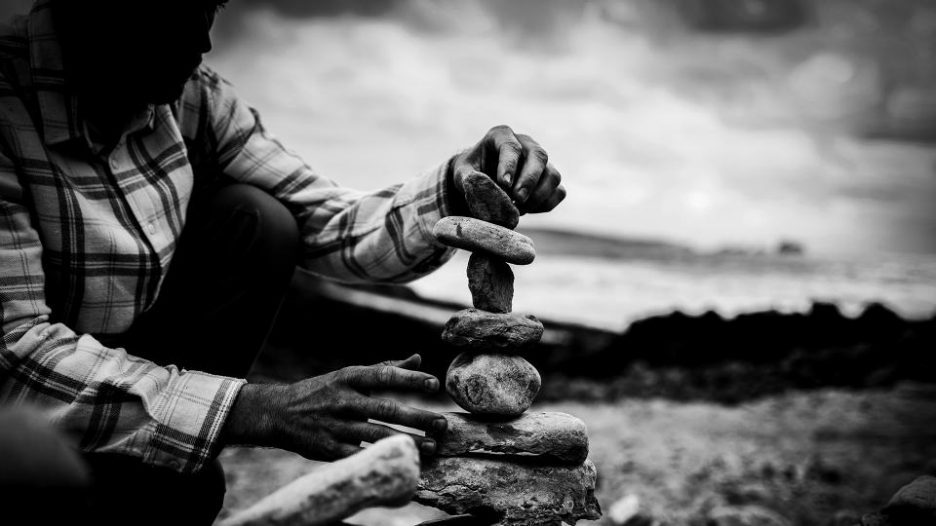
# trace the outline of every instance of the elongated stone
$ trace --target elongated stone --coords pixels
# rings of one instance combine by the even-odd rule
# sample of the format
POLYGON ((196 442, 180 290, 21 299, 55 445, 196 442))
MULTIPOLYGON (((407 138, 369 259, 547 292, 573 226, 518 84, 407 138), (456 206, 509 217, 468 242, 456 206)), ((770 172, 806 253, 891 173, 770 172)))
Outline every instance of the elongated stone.
POLYGON ((524 358, 514 355, 465 352, 457 356, 449 366, 446 376, 446 390, 453 400, 462 408, 472 413, 507 417, 520 415, 529 408, 541 388, 541 378, 537 370, 524 358))
POLYGON ((594 464, 589 460, 577 466, 554 466, 487 458, 465 457, 437 457, 424 463, 414 500, 419 503, 438 508, 452 514, 477 514, 503 525, 522 526, 558 525, 560 521, 573 525, 580 519, 599 519, 602 513, 594 493, 597 475, 594 464))
POLYGON ((474 309, 466 309, 456 313, 444 325, 442 339, 447 344, 468 350, 488 351, 493 350, 509 353, 514 353, 523 351, 539 342, 544 330, 542 323, 532 315, 522 315, 514 313, 495 313, 474 309))
POLYGON ((501 226, 474 218, 462 216, 447 216, 436 223, 433 229, 433 233, 437 240, 445 245, 463 249, 473 252, 483 252, 504 260, 510 263, 522 265, 532 263, 535 257, 535 251, 532 240, 528 237, 501 226))
POLYGON ((514 275, 509 265, 501 260, 482 253, 472 253, 469 259, 467 267, 468 284, 474 307, 481 310, 497 313, 509 313, 512 309, 512 302, 514 291, 514 275))
POLYGON ((495 181, 485 174, 478 172, 472 172, 461 180, 462 188, 469 211, 472 217, 502 226, 509 229, 514 229, 519 223, 519 211, 505 191, 499 187, 495 181))
POLYGON ((395 435, 380 440, 362 451, 303 476, 261 499, 250 507, 222 521, 218 526, 236 526, 297 525, 322 526, 334 524, 362 509, 374 506, 400 507, 412 500, 420 474, 420 460, 416 444, 410 436, 395 435))
POLYGON ((448 422, 447 432, 438 440, 438 455, 443 456, 454 456, 477 453, 492 453, 515 456, 531 456, 555 463, 579 465, 588 457, 588 440, 586 426, 581 420, 569 414, 558 412, 528 412, 515 419, 504 421, 494 421, 477 418, 465 413, 442 413, 448 422))

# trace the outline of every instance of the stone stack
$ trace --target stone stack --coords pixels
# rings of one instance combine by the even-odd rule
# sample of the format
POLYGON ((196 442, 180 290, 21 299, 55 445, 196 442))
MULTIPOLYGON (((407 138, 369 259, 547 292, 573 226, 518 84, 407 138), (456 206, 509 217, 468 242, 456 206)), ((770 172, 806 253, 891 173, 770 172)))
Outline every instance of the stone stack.
POLYGON ((512 230, 518 218, 485 210, 473 212, 489 221, 459 216, 444 217, 434 228, 434 234, 441 243, 471 251, 467 272, 474 308, 457 312, 445 325, 441 339, 460 351, 448 369, 445 383, 447 392, 467 413, 445 413, 449 429, 438 441, 438 457, 424 463, 415 501, 455 514, 472 514, 484 522, 515 526, 573 524, 581 518, 597 519, 601 512, 594 496, 596 469, 588 458, 588 440, 584 422, 564 413, 526 412, 540 390, 541 378, 535 367, 521 355, 539 342, 545 328, 534 316, 512 313, 514 275, 509 264, 530 264, 535 256, 532 240, 512 230))

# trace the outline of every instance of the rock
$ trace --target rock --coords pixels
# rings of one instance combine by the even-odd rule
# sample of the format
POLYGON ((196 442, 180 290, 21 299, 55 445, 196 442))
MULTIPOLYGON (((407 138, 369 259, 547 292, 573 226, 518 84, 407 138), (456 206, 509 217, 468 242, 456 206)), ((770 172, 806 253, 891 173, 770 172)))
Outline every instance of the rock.
POLYGON ((483 252, 504 260, 510 263, 522 265, 532 263, 535 257, 535 252, 532 240, 528 237, 507 228, 473 218, 461 216, 448 216, 437 222, 433 229, 433 233, 437 240, 445 245, 463 249, 473 252, 483 252))
POLYGON ((889 524, 895 525, 912 524, 936 524, 936 477, 924 475, 917 478, 897 491, 881 512, 887 519, 889 524))
POLYGON ((608 511, 608 517, 614 525, 625 526, 632 522, 633 519, 638 516, 640 508, 639 498, 633 494, 628 494, 613 503, 608 511))
POLYGON ((578 466, 550 466, 488 458, 466 457, 438 457, 425 462, 414 500, 419 503, 435 507, 452 514, 470 513, 486 518, 498 520, 500 524, 515 526, 537 526, 562 522, 572 525, 579 519, 598 519, 602 514, 594 493, 597 474, 594 464, 588 460, 578 466))
POLYGON ((260 500, 248 508, 222 521, 218 526, 284 525, 306 525, 311 526, 335 524, 361 510, 373 506, 399 507, 409 502, 417 489, 417 482, 420 476, 420 459, 414 440, 409 436, 400 434, 385 438, 356 454, 325 466, 299 478, 260 500))
POLYGON ((468 285, 471 292, 474 308, 495 313, 509 313, 512 309, 512 301, 514 290, 514 276, 508 264, 498 259, 482 253, 472 253, 469 259, 467 267, 468 285))
POLYGON ((763 507, 755 505, 745 505, 743 506, 720 506, 713 509, 707 514, 707 520, 706 524, 713 526, 790 526, 793 524, 784 517, 773 511, 763 507))
POLYGON ((540 342, 544 329, 542 324, 534 315, 523 315, 512 313, 495 313, 472 309, 466 309, 456 313, 444 325, 442 339, 447 344, 464 349, 482 351, 520 352, 540 342))
POLYGON ((522 455, 526 457, 538 457, 548 461, 574 465, 581 464, 588 456, 588 438, 585 424, 580 419, 564 413, 554 412, 525 413, 517 419, 506 421, 483 420, 466 413, 442 413, 448 422, 447 432, 438 441, 438 456, 455 456, 476 453, 494 453, 508 455, 522 455))
POLYGON ((529 408, 541 388, 541 378, 537 370, 524 358, 513 355, 466 352, 458 355, 452 362, 446 374, 446 390, 451 397, 460 407, 474 414, 505 416, 518 416, 529 408))
POLYGON ((473 172, 461 180, 462 188, 469 211, 472 217, 510 229, 514 229, 519 223, 519 211, 505 191, 499 187, 495 181, 485 174, 478 172, 473 172))

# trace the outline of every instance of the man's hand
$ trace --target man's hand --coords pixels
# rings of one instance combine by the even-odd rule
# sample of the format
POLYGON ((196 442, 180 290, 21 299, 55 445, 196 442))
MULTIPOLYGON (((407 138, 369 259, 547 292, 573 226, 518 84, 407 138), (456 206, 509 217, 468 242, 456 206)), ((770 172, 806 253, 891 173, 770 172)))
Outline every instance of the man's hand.
MULTIPOLYGON (((333 460, 351 455, 361 450, 361 442, 372 442, 402 432, 385 425, 367 421, 371 419, 425 431, 429 435, 438 435, 446 430, 446 420, 438 414, 406 406, 393 400, 374 398, 369 395, 371 390, 387 390, 431 393, 439 390, 439 380, 433 376, 417 370, 422 360, 418 354, 404 360, 384 362, 374 366, 354 366, 286 385, 249 384, 242 387, 225 426, 223 439, 225 443, 276 447, 293 451, 313 460, 333 460)), ((422 454, 433 455, 436 450, 436 442, 428 437, 413 435, 422 454)))
MULTIPOLYGON (((521 214, 551 211, 566 197, 566 190, 561 184, 561 175, 548 160, 548 154, 537 142, 527 135, 516 134, 508 126, 498 126, 493 128, 473 147, 455 157, 452 166, 452 184, 458 191, 456 195, 464 197, 465 203, 456 203, 456 209, 461 205, 466 205, 469 215, 478 217, 478 210, 502 209, 515 206, 521 214), (494 181, 493 190, 487 188, 481 178, 494 181)), ((513 228, 516 223, 503 225, 513 228)), ((503 217, 505 213, 494 214, 503 217)))

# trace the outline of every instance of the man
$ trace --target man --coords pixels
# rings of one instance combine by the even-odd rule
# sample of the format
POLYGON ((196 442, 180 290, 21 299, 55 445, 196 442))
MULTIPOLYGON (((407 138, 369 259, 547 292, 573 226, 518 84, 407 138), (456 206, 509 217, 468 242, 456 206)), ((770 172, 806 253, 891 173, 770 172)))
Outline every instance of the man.
MULTIPOLYGON (((0 402, 38 407, 82 449, 93 481, 89 499, 97 523, 210 523, 220 508, 225 484, 215 455, 228 443, 284 448, 314 459, 338 459, 396 431, 368 419, 398 424, 426 432, 416 440, 424 454, 434 454, 433 435, 446 427, 440 415, 369 395, 371 389, 436 392, 439 379, 418 371, 419 356, 375 366, 351 367, 289 385, 253 385, 244 379, 272 324, 295 266, 341 281, 405 282, 439 268, 453 253, 431 238, 431 226, 444 215, 468 214, 477 204, 463 194, 463 179, 483 173, 504 189, 491 206, 517 206, 521 212, 548 212, 566 196, 558 174, 537 142, 506 127, 493 128, 476 144, 425 176, 370 194, 342 188, 313 171, 265 132, 258 115, 216 74, 199 63, 210 47, 209 31, 223 2, 208 0, 39 0, 28 15, 0 33, 0 402)), ((312 340, 308 352, 337 352, 318 348, 312 340)))

